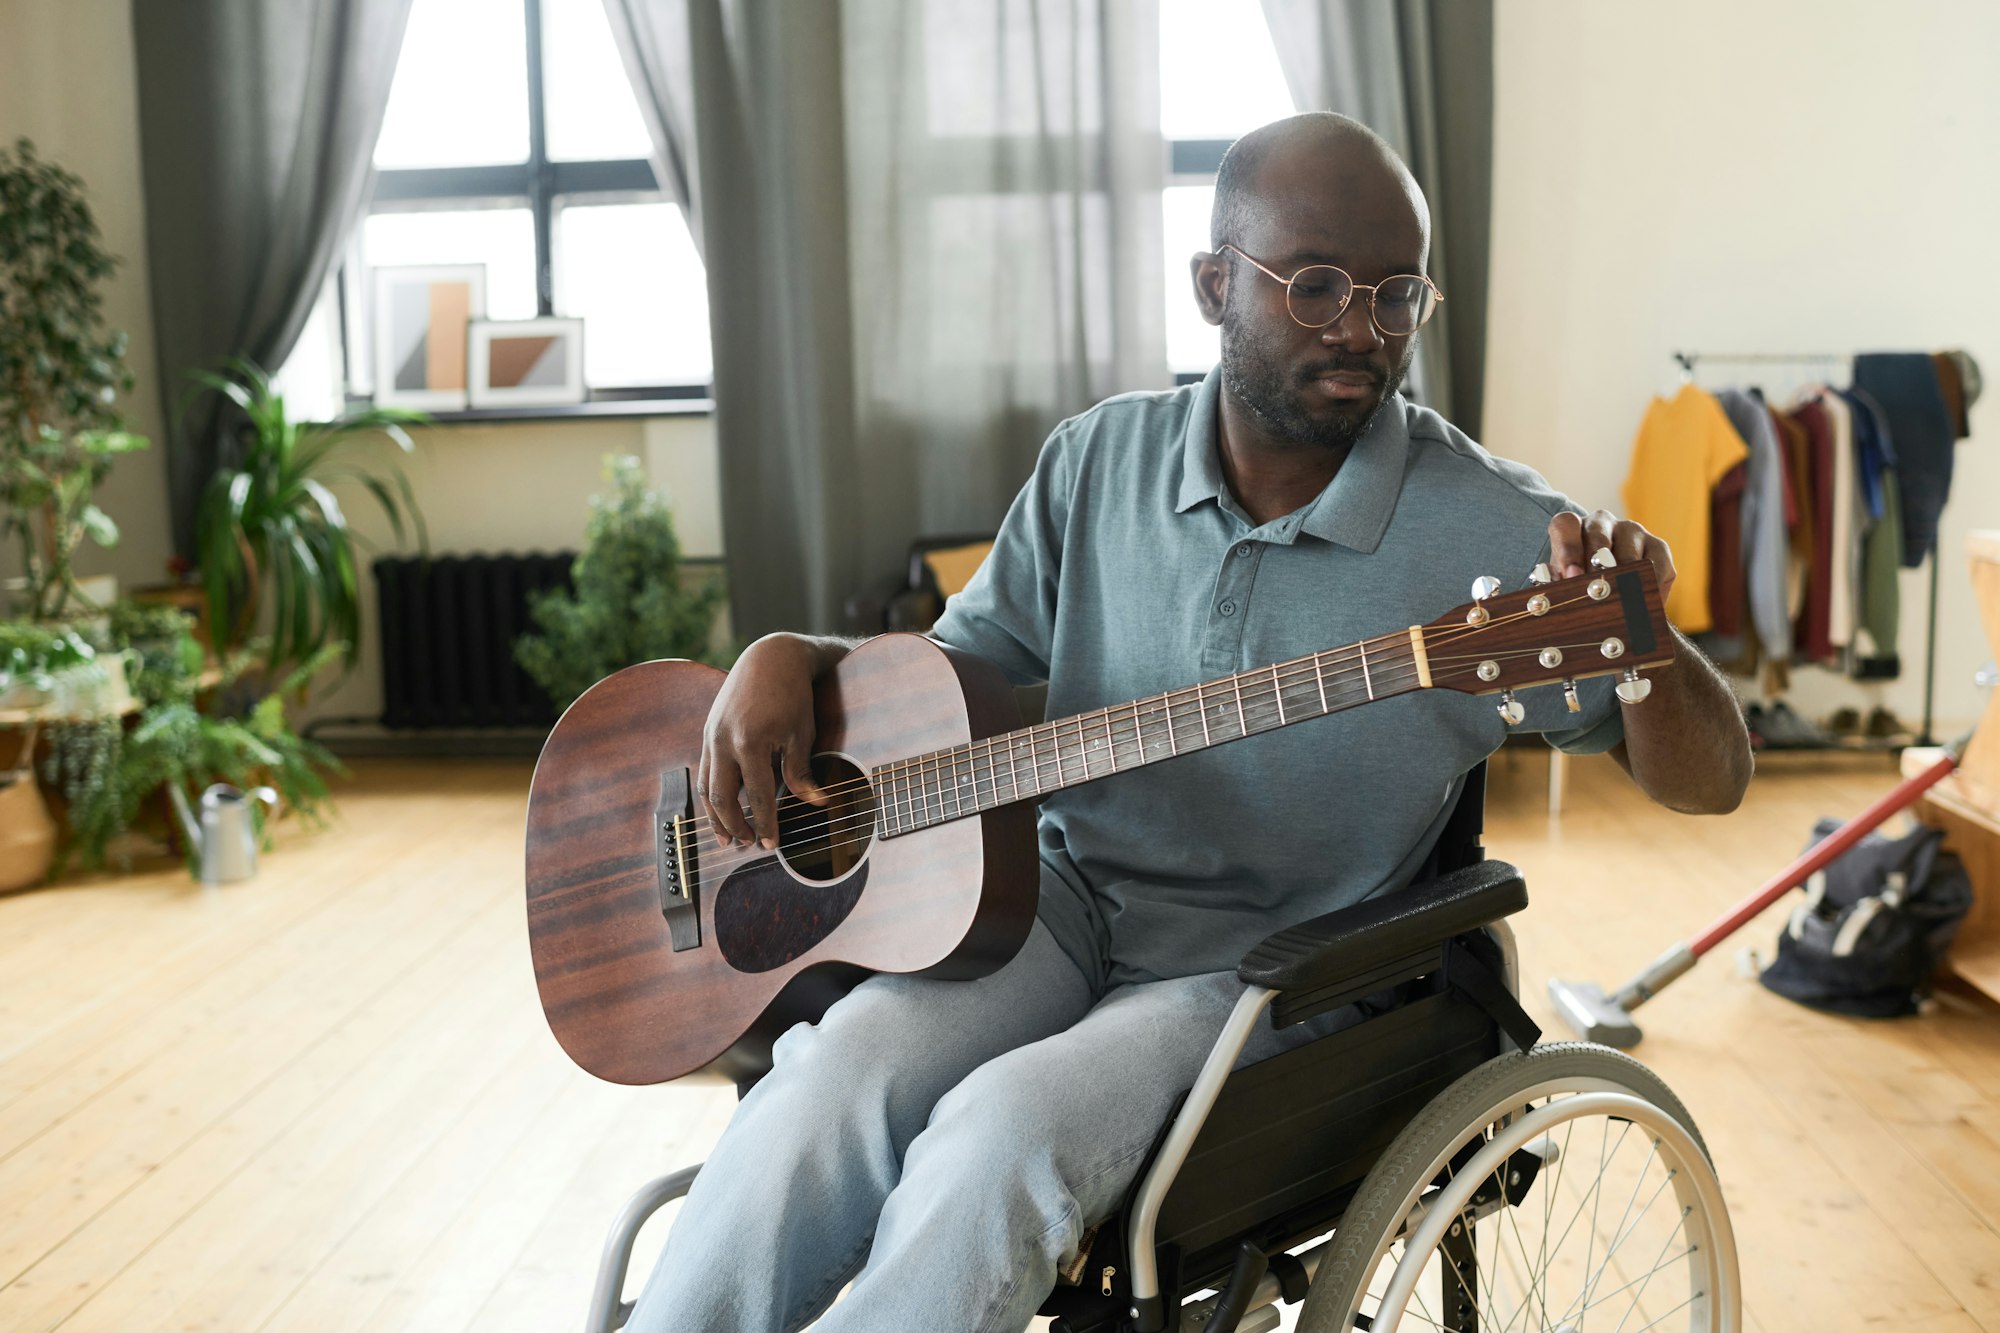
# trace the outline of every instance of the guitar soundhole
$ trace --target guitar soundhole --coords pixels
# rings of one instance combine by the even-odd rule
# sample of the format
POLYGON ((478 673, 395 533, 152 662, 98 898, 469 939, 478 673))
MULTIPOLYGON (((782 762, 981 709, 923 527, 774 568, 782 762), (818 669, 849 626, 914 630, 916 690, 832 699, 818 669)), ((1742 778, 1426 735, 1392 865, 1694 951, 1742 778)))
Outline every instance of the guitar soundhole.
POLYGON ((850 871, 860 860, 872 841, 876 812, 873 791, 865 775, 854 763, 837 754, 820 754, 812 760, 811 771, 814 781, 833 798, 827 806, 817 806, 787 795, 779 805, 779 852, 791 870, 805 880, 821 883, 836 880, 850 871))

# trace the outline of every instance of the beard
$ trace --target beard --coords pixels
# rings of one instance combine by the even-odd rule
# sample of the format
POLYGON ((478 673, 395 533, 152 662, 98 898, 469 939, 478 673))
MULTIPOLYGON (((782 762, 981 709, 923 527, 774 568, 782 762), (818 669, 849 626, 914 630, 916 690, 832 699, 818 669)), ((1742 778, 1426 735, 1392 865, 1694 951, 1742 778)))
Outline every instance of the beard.
POLYGON ((1345 451, 1365 434, 1406 378, 1415 343, 1414 337, 1405 347, 1404 354, 1386 376, 1370 359, 1329 347, 1322 356, 1288 376, 1283 367, 1288 357, 1284 337, 1252 332, 1252 319, 1226 318, 1223 325, 1221 366, 1225 385, 1275 438, 1303 446, 1345 451), (1379 389, 1372 403, 1310 403, 1316 378, 1334 371, 1358 372, 1374 378, 1379 389))

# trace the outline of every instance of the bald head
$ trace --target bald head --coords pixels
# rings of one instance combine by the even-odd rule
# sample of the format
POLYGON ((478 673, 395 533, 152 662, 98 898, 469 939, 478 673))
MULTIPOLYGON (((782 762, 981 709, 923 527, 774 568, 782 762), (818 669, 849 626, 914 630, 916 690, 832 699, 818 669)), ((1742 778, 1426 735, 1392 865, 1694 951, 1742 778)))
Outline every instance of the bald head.
POLYGON ((1295 216, 1342 211, 1414 226, 1426 257, 1431 223, 1426 199, 1408 168, 1387 142, 1356 119, 1330 112, 1308 112, 1263 126, 1234 142, 1219 167, 1211 223, 1211 250, 1228 243, 1253 253, 1272 224, 1295 216))

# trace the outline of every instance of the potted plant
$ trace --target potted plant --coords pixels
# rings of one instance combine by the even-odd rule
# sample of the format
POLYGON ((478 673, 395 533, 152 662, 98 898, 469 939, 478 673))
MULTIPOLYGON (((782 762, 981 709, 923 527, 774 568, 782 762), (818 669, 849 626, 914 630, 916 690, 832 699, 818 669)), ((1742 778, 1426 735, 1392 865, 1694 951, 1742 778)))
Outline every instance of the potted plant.
POLYGON ((530 617, 541 629, 516 641, 516 660, 562 710, 598 680, 625 666, 661 658, 688 658, 725 664, 734 653, 718 653, 712 644, 715 617, 725 591, 717 579, 692 588, 685 586, 680 572, 680 550, 670 511, 660 494, 647 488, 638 458, 613 456, 605 464, 612 494, 593 497, 584 546, 572 567, 573 591, 554 590, 530 596, 530 617))
POLYGON ((198 388, 224 394, 247 419, 238 456, 217 470, 204 489, 197 514, 197 557, 217 653, 226 656, 266 625, 263 671, 269 681, 286 676, 333 644, 349 670, 357 660, 362 638, 355 545, 363 540, 353 530, 330 484, 347 479, 365 488, 381 507, 399 544, 405 539, 405 520, 412 524, 420 550, 428 552, 427 529, 407 477, 393 460, 373 463, 356 455, 365 437, 384 436, 406 455, 415 448, 404 426, 428 419, 419 413, 378 407, 325 424, 298 423, 288 418, 283 396, 260 366, 234 358, 223 373, 193 372, 198 388))
POLYGON ((90 498, 118 456, 146 446, 146 440, 123 430, 115 407, 118 393, 131 390, 132 377, 124 362, 126 336, 103 328, 99 286, 117 264, 103 249, 79 179, 35 155, 31 142, 22 138, 11 153, 0 149, 0 503, 0 533, 20 541, 26 592, 22 613, 38 622, 99 609, 80 594, 72 560, 86 539, 106 548, 118 542, 118 527, 90 498))

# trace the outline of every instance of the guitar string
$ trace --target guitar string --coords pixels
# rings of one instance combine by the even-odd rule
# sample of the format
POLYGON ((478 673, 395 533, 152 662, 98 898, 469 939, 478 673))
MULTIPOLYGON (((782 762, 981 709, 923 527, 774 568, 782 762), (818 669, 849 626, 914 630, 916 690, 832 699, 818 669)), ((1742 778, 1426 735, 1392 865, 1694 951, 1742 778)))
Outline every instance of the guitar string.
MULTIPOLYGON (((861 812, 843 821, 836 818, 829 820, 827 828, 814 837, 799 843, 782 844, 778 850, 796 857, 809 852, 830 851, 837 847, 864 846, 878 834, 878 813, 861 812), (864 826, 869 830, 865 833, 855 833, 864 826)), ((774 855, 774 851, 760 847, 746 848, 733 846, 706 851, 711 867, 720 870, 729 869, 746 861, 774 855)), ((987 795, 998 797, 1001 787, 997 777, 982 795, 976 783, 970 812, 963 808, 940 819, 917 827, 934 827, 937 823, 954 822, 960 818, 1013 802, 996 800, 992 806, 981 805, 987 795)), ((1251 705, 1260 723, 1272 717, 1272 711, 1260 703, 1251 705)), ((1261 733, 1262 728, 1246 730, 1224 740, 1234 740, 1261 733)), ((1524 656, 1540 649, 1524 649, 1503 654, 1509 656, 1524 656)), ((1467 669, 1461 668, 1444 673, 1453 677, 1463 676, 1467 669)), ((1558 646, 1567 648, 1584 648, 1597 646, 1593 643, 1558 646)), ((1112 775, 1102 772, 1085 781, 1112 775)), ((1036 769, 1047 765, 1038 763, 1036 769)))
MULTIPOLYGON (((963 803, 957 762, 963 758, 968 768, 984 760, 990 769, 1003 741, 1007 743, 1010 765, 1018 766, 1013 756, 1025 734, 1039 793, 1042 740, 1047 739, 1055 749, 1052 758, 1061 784, 1063 729, 1074 726, 1080 747, 1075 756, 1088 774, 1091 739, 1084 728, 1093 721, 1105 726, 1106 753, 1114 759, 1120 726, 1129 721, 1133 730, 1122 737, 1143 736, 1140 714, 1156 715, 1164 702, 1171 723, 1180 721, 1180 710, 1191 709, 1193 718, 1205 716, 1210 702, 1208 691, 1228 681, 1260 692, 1254 699, 1276 699, 1282 709, 1282 690, 1302 687, 1309 675, 1331 687, 1351 687, 1358 673, 1365 683, 1371 673, 1364 649, 1370 642, 1394 651, 1380 660, 1384 677, 1405 684, 1417 668, 1404 631, 1292 660, 1074 716, 879 766, 860 778, 827 787, 829 795, 901 782, 900 792, 927 807, 933 795, 941 802, 948 793, 963 803), (923 783, 937 778, 937 785, 926 792, 923 783)), ((1430 653, 1430 645, 1446 646, 1534 614, 1524 610, 1481 623, 1446 626, 1426 634, 1426 656, 1448 661, 1493 658, 1494 651, 1467 656, 1430 653)), ((704 836, 713 823, 703 814, 689 822, 695 836, 704 836)), ((785 807, 810 804, 788 793, 779 798, 781 818, 785 807)), ((1540 652, 1541 646, 1498 653, 1510 657, 1540 652)), ((1587 598, 1575 597, 1553 603, 1547 613, 1587 598)), ((1225 702, 1217 706, 1224 721, 1230 710, 1225 702)), ((753 854, 764 848, 739 848, 753 854)), ((889 803, 878 803, 877 809, 890 808, 889 803)))
MULTIPOLYGON (((848 846, 865 845, 875 834, 880 814, 880 807, 873 811, 859 811, 848 817, 829 817, 826 827, 802 842, 782 844, 778 850, 795 856, 848 846), (870 830, 865 834, 855 834, 864 825, 870 830)), ((1002 790, 1002 783, 997 773, 984 784, 975 779, 969 802, 973 808, 968 811, 962 802, 960 809, 921 827, 930 827, 1013 802, 1013 797, 1006 801, 994 800, 992 805, 983 804, 989 797, 997 798, 1002 790)), ((1278 700, 1274 694, 1266 698, 1246 700, 1246 723, 1250 714, 1255 714, 1258 723, 1224 740, 1240 739, 1272 729, 1261 725, 1276 716, 1278 700)), ((733 846, 704 851, 710 858, 726 858, 732 853, 738 854, 735 860, 711 860, 710 864, 717 869, 730 868, 745 861, 775 854, 771 850, 760 847, 745 848, 733 846)), ((1601 640, 1583 643, 1555 645, 1476 655, 1479 661, 1499 657, 1521 657, 1536 654, 1551 646, 1568 650, 1596 647, 1601 640)), ((1434 674, 1434 678, 1459 678, 1478 669, 1473 668, 1452 668, 1434 674)), ((1031 756, 1029 761, 1039 783, 1041 771, 1054 761, 1031 756)), ((1143 732, 1134 732, 1138 738, 1140 763, 1148 762, 1143 732)), ((1416 674, 1413 658, 1408 668, 1395 673, 1405 681, 1416 674)), ((1160 759, 1158 743, 1154 741, 1152 763, 1160 759)), ((1090 781, 1112 774, 1100 773, 1084 779, 1090 781)), ((1316 716, 1331 715, 1331 711, 1316 716)))
MULTIPOLYGON (((1060 771, 1062 743, 1060 729, 1075 725, 1086 772, 1090 740, 1083 728, 1092 721, 1105 725, 1107 754, 1118 742, 1113 728, 1127 720, 1137 732, 1141 709, 1154 713, 1165 702, 1171 718, 1173 709, 1190 705, 1198 716, 1208 710, 1206 691, 1226 681, 1241 682, 1279 698, 1281 690, 1300 686, 1309 675, 1332 686, 1372 675, 1365 649, 1370 643, 1393 652, 1409 652, 1406 630, 1382 635, 1344 647, 1249 670, 1227 677, 1100 709, 954 747, 885 764, 860 777, 824 788, 830 796, 904 779, 914 800, 943 795, 958 788, 957 760, 963 758, 969 765, 983 759, 990 765, 1001 741, 1039 730, 1056 748, 1054 759, 1060 771), (1286 673, 1275 687, 1259 678, 1273 673, 1286 673), (932 792, 924 792, 923 785, 928 779, 940 779, 932 792), (948 764, 951 769, 949 787, 943 780, 948 764)), ((1426 657, 1441 656, 1430 651, 1432 644, 1442 647, 1534 615, 1525 609, 1478 624, 1451 625, 1425 635, 1426 657)), ((689 822, 694 836, 707 836, 715 823, 704 813, 689 822)), ((1385 672, 1414 669, 1414 654, 1401 663, 1392 655, 1381 659, 1385 672)), ((786 808, 811 804, 787 792, 777 799, 781 820, 786 808)), ((1544 616, 1589 598, 1582 595, 1551 603, 1544 616)), ((1043 737, 1027 736, 1031 750, 1038 750, 1043 737)), ((1456 655, 1444 654, 1445 660, 1456 660, 1456 655)), ((1039 755, 1031 761, 1040 769, 1039 755)))
MULTIPOLYGON (((939 806, 941 818, 894 833, 904 833, 1009 804, 1027 797, 1011 796, 1001 799, 1012 775, 1003 776, 995 769, 988 777, 975 777, 970 794, 952 793, 959 802, 959 809, 947 813, 939 806)), ((796 854, 818 850, 821 842, 833 843, 836 834, 844 836, 864 824, 872 828, 880 822, 882 812, 879 806, 874 811, 860 810, 845 816, 830 816, 825 827, 819 830, 814 838, 780 845, 782 850, 796 854)), ((1274 695, 1268 702, 1262 699, 1246 700, 1246 722, 1254 715, 1255 721, 1248 728, 1224 740, 1239 739, 1273 729, 1264 725, 1272 719, 1277 701, 1274 695)), ((1119 738, 1133 743, 1139 766, 1174 756, 1172 749, 1165 750, 1157 740, 1147 741, 1143 730, 1119 738)), ((1040 794, 1041 773, 1053 762, 1030 753, 1029 762, 1037 786, 1034 794, 1040 794)), ((1499 656, 1516 657, 1539 653, 1541 648, 1504 651, 1499 656)), ((1579 644, 1549 645, 1566 649, 1596 647, 1597 642, 1579 644)), ((1088 782, 1121 771, 1115 767, 1109 772, 1100 772, 1084 779, 1088 782)), ((1451 669, 1443 674, 1456 678, 1465 675, 1464 669, 1451 669)), ((767 850, 735 848, 755 855, 767 850)), ((1329 716, 1333 710, 1312 716, 1329 716)), ((1282 713, 1281 705, 1275 711, 1282 713)), ((1591 674, 1608 674, 1602 671, 1591 674)))

